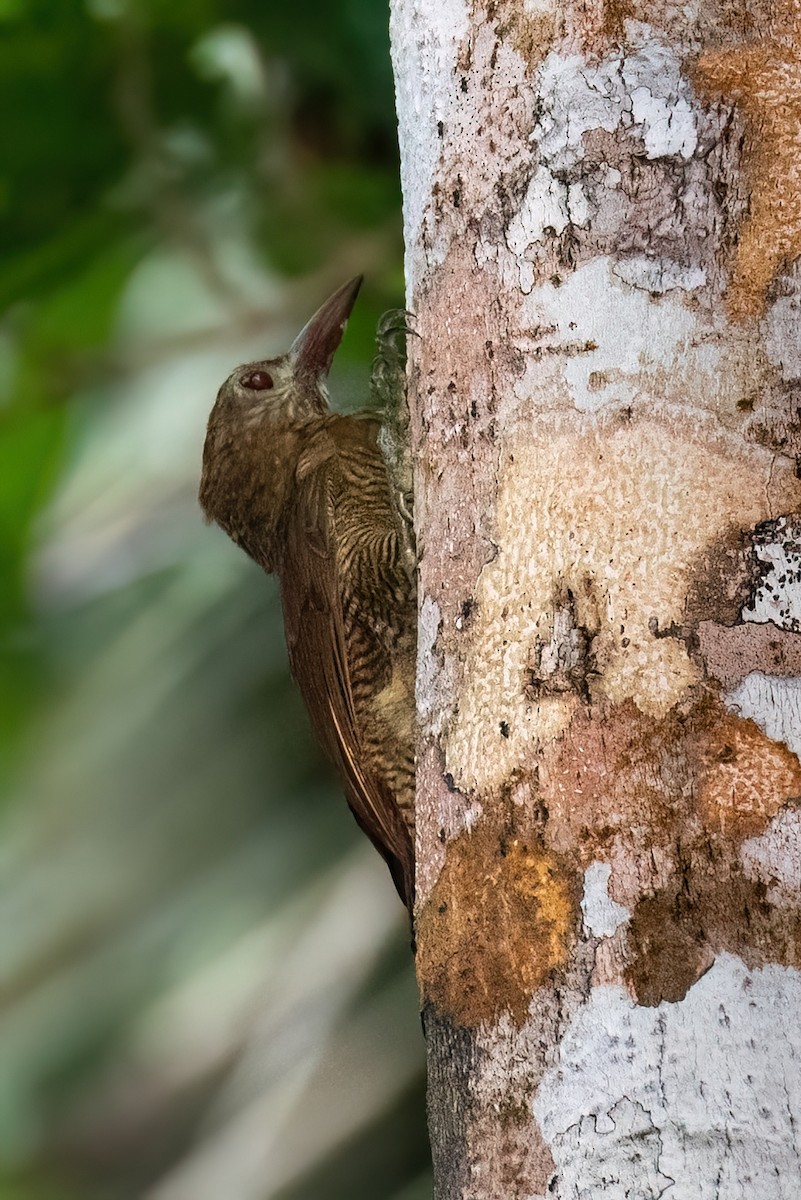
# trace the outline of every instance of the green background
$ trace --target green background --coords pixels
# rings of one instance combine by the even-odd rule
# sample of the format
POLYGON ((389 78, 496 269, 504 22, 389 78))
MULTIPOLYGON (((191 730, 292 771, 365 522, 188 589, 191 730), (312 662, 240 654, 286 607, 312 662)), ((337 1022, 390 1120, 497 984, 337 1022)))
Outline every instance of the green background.
POLYGON ((335 368, 333 391, 341 407, 364 404, 377 317, 403 301, 399 182, 386 7, 371 0, 137 0, 0 0, 0 241, 0 1064, 0 1200, 318 1200, 419 1200, 430 1195, 417 1001, 403 916, 382 863, 358 832, 314 745, 287 668, 276 585, 200 517, 196 496, 205 422, 219 383, 238 362, 281 351, 325 295, 358 271, 367 279, 335 368))

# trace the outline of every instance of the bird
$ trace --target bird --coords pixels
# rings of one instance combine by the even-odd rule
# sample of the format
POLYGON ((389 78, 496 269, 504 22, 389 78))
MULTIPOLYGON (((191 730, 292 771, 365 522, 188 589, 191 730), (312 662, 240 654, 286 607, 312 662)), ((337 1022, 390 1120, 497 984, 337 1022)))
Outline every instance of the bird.
POLYGON ((340 414, 330 409, 327 377, 363 280, 360 275, 337 289, 312 316, 283 356, 246 363, 232 372, 219 390, 207 424, 199 497, 206 520, 218 524, 265 572, 278 575, 289 661, 321 747, 337 769, 355 819, 385 859, 398 893, 411 914, 414 901, 414 765, 416 622, 416 556, 408 506, 382 448, 382 419, 373 411, 340 414))

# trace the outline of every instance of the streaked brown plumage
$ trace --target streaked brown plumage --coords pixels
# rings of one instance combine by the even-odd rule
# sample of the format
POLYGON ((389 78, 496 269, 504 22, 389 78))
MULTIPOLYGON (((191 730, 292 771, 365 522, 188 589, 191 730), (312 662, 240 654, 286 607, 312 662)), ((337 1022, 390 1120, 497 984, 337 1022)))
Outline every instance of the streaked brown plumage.
POLYGON ((414 557, 410 532, 378 442, 381 421, 370 415, 340 415, 329 412, 325 380, 362 280, 354 280, 340 288, 312 318, 284 357, 247 364, 233 372, 220 389, 208 423, 200 495, 203 511, 267 571, 279 574, 289 660, 318 737, 339 772, 355 818, 385 858, 402 899, 411 910, 413 901, 414 707, 415 633, 414 557))

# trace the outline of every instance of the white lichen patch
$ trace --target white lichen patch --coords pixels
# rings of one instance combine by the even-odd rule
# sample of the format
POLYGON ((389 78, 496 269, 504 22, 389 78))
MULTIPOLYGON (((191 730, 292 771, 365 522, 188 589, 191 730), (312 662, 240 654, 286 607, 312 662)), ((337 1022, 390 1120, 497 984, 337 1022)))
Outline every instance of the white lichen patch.
POLYGON ((506 234, 506 245, 520 261, 520 278, 521 290, 525 293, 531 292, 534 282, 534 271, 530 264, 526 265, 525 256, 530 246, 544 238, 546 231, 551 235, 560 233, 570 224, 581 226, 585 224, 589 215, 583 190, 579 184, 567 184, 555 178, 544 166, 540 166, 530 181, 521 208, 509 224, 506 234))
POLYGON ((402 148, 401 163, 405 240, 406 247, 415 247, 430 198, 442 147, 437 123, 449 119, 456 97, 455 73, 460 46, 469 29, 470 15, 466 0, 441 0, 435 6, 420 0, 391 5, 390 25, 399 121, 399 140, 402 148))
POLYGON ((750 972, 738 958, 724 953, 680 1002, 641 1008, 618 986, 599 986, 572 1021, 561 1043, 558 1063, 544 1074, 532 1108, 557 1167, 548 1200, 574 1200, 586 1196, 608 1199, 677 1200, 797 1200, 801 1166, 801 1145, 795 1126, 801 1103, 801 973, 773 964, 750 972))
POLYGON ((534 241, 540 241, 547 229, 560 234, 569 221, 567 184, 555 178, 546 167, 538 167, 530 181, 522 204, 506 230, 506 246, 520 258, 534 241))
POLYGON ((553 50, 544 60, 537 74, 537 86, 541 101, 541 113, 531 136, 537 143, 540 159, 552 173, 574 167, 584 156, 583 135, 591 130, 600 129, 612 133, 622 121, 624 106, 628 104, 620 76, 621 58, 615 57, 592 68, 582 55, 563 56, 553 50))
POLYGON ((611 866, 607 863, 596 861, 589 865, 584 874, 584 888, 581 906, 585 928, 590 936, 610 938, 619 927, 631 919, 628 909, 612 900, 608 892, 608 886, 611 875, 611 866))
POLYGON ((515 395, 522 400, 534 394, 545 407, 569 405, 583 411, 596 411, 614 404, 648 403, 663 393, 694 408, 708 408, 738 422, 737 402, 761 382, 759 360, 747 338, 733 340, 729 333, 708 331, 703 336, 696 318, 684 302, 682 294, 702 283, 701 273, 679 268, 667 260, 628 259, 616 261, 601 256, 570 274, 558 285, 547 281, 526 297, 520 313, 524 330, 515 339, 515 345, 526 356, 526 369, 515 385, 515 395))
POLYGON ((755 592, 752 607, 743 611, 743 620, 759 623, 771 622, 779 628, 794 632, 801 632, 801 526, 797 520, 792 522, 782 517, 775 524, 776 540, 756 545, 755 552, 764 569, 759 585, 755 592))
POLYGON ((801 758, 801 679, 768 676, 760 672, 752 672, 733 691, 724 696, 728 707, 745 719, 752 719, 771 740, 784 743, 795 754, 801 758))
POLYGON ((697 145, 695 102, 690 84, 682 73, 679 59, 670 47, 660 44, 645 26, 640 48, 625 55, 617 54, 593 66, 581 55, 564 56, 554 51, 546 57, 538 73, 538 88, 542 98, 541 115, 533 131, 542 160, 552 171, 569 169, 584 157, 583 134, 598 128, 611 132, 622 126, 642 136, 649 159, 680 155, 684 160, 691 156, 697 145))
MULTIPOLYGON (((693 155, 698 142, 694 96, 673 50, 656 42, 652 31, 629 22, 630 53, 614 55, 594 65, 578 54, 564 56, 554 50, 545 57, 536 75, 541 105, 530 136, 539 162, 520 208, 511 223, 506 242, 515 255, 520 288, 526 295, 532 288, 534 273, 529 259, 546 237, 560 234, 568 224, 578 227, 586 225, 599 206, 594 198, 594 185, 563 179, 585 157, 584 135, 600 130, 610 133, 622 128, 641 138, 648 158, 678 157, 686 161, 693 155)), ((608 170, 602 185, 609 189, 622 181, 608 170)))
POLYGON ((625 286, 612 275, 610 259, 599 258, 569 275, 560 286, 544 283, 526 303, 523 316, 529 316, 533 339, 519 339, 520 348, 528 352, 527 370, 516 386, 517 395, 529 394, 542 378, 541 355, 557 355, 570 399, 578 410, 594 411, 610 403, 631 403, 643 387, 644 377, 653 375, 688 354, 697 322, 680 300, 665 298, 657 306, 645 292, 625 286))
MULTIPOLYGON (((392 3, 391 38, 396 81, 404 208, 407 298, 412 303, 419 287, 446 258, 454 238, 464 233, 464 218, 497 210, 499 177, 507 172, 532 174, 530 137, 536 95, 531 86, 530 65, 511 37, 498 37, 495 20, 471 23, 469 9, 462 0, 447 0, 434 6, 418 0, 401 3, 392 3), (492 95, 494 116, 489 118, 487 97, 492 95)), ((529 19, 532 25, 541 24, 543 50, 548 40, 547 8, 540 8, 537 16, 529 19)), ((497 252, 493 237, 487 243, 492 256, 497 252)), ((475 247, 477 261, 482 257, 481 245, 475 247)))
POLYGON ((496 514, 497 556, 482 570, 476 595, 475 624, 466 652, 460 705, 445 738, 448 769, 460 786, 480 789, 497 785, 567 727, 583 687, 618 704, 631 700, 645 714, 662 718, 701 677, 682 640, 668 631, 682 622, 687 593, 706 548, 734 527, 749 528, 766 517, 768 480, 777 496, 787 501, 801 490, 788 465, 772 465, 771 453, 702 430, 701 438, 646 418, 602 428, 594 418, 575 419, 575 426, 540 415, 534 436, 517 442, 501 468, 496 514), (583 630, 588 649, 584 680, 575 664, 569 670, 570 691, 561 677, 557 688, 541 673, 542 648, 552 641, 554 612, 568 605, 574 626, 583 630))
MULTIPOLYGON (((623 60, 621 73, 626 92, 631 96, 633 125, 640 130, 645 145, 647 157, 653 159, 677 155, 686 160, 694 153, 698 140, 693 96, 689 83, 682 74, 679 61, 673 49, 658 43, 647 26, 641 26, 641 44, 636 53, 627 55, 623 60)), ((632 35, 637 30, 634 21, 627 24, 627 34, 632 35)))
POLYGON ((428 717, 435 702, 434 686, 438 671, 434 650, 442 618, 439 606, 431 597, 426 596, 423 600, 419 614, 416 681, 416 694, 418 711, 422 717, 428 717))
POLYGON ((744 841, 740 850, 740 856, 747 877, 763 882, 767 888, 767 899, 772 905, 797 908, 801 900, 801 809, 786 809, 775 817, 763 835, 744 841))
POLYGON ((700 267, 686 267, 663 257, 651 257, 644 255, 636 255, 618 261, 613 268, 613 273, 626 283, 654 295, 677 289, 692 291, 703 286, 706 281, 706 271, 700 267))

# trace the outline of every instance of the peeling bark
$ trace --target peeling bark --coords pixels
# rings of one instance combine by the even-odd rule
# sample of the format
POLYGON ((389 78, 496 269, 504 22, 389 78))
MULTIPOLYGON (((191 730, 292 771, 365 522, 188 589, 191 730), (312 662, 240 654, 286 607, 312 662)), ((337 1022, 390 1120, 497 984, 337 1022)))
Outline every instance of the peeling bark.
POLYGON ((801 1178, 801 482, 801 10, 796 0, 705 0, 699 5, 439 0, 392 0, 392 31, 402 157, 409 307, 418 315, 410 378, 420 570, 417 809, 417 962, 430 1064, 429 1107, 438 1200, 683 1198, 795 1200, 801 1178))

